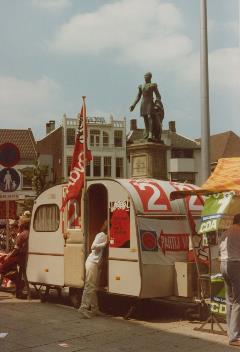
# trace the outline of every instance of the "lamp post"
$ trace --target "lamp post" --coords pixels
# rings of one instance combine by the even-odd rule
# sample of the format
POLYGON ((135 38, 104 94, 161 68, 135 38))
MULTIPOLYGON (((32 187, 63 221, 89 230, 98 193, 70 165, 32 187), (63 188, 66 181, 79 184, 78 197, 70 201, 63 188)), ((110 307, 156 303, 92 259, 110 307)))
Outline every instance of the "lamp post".
POLYGON ((207 0, 200 0, 200 63, 200 70, 201 92, 201 176, 202 182, 206 181, 210 174, 210 129, 209 106, 209 89, 208 66, 208 46, 207 23, 207 0))

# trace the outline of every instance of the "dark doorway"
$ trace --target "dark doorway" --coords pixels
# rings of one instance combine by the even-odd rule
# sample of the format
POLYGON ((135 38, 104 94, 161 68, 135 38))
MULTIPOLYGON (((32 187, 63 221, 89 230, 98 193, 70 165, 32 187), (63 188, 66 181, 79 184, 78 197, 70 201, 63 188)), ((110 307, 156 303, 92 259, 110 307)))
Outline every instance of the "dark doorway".
MULTIPOLYGON (((88 252, 90 252, 92 243, 97 233, 99 233, 104 221, 108 218, 108 195, 107 190, 105 186, 101 184, 92 184, 88 189, 87 198, 88 204, 87 208, 88 214, 88 222, 87 226, 88 230, 88 252)), ((100 287, 105 287, 104 288, 108 287, 108 249, 106 249, 104 255, 103 262, 101 266, 100 287)))

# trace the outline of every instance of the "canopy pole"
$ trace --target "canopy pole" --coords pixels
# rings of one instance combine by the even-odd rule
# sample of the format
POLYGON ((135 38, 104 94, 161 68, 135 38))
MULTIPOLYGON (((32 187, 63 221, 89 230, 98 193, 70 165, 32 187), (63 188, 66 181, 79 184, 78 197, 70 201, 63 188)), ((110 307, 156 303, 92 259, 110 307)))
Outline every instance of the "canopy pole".
POLYGON ((189 208, 187 204, 186 198, 182 198, 183 202, 188 221, 187 222, 189 230, 191 240, 193 249, 194 258, 196 265, 197 272, 199 285, 200 287, 200 298, 204 300, 203 288, 202 283, 200 279, 200 270, 197 255, 196 250, 194 245, 194 241, 193 237, 195 233, 191 225, 191 221, 189 208))

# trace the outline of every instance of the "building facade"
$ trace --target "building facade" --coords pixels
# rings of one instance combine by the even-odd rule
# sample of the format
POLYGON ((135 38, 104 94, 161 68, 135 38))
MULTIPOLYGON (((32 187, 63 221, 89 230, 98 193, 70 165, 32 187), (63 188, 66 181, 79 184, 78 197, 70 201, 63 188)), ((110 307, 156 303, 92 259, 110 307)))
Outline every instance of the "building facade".
MULTIPOLYGON (((116 120, 110 115, 110 122, 106 121, 103 117, 87 117, 88 148, 91 150, 93 158, 87 167, 86 173, 88 177, 101 177, 126 178, 126 119, 120 120, 116 120)), ((37 147, 41 164, 50 162, 50 168, 54 171, 52 176, 57 183, 67 181, 70 169, 71 162, 75 143, 75 139, 78 126, 78 118, 70 118, 64 115, 61 127, 55 129, 54 121, 50 121, 47 125, 47 135, 41 140, 37 142, 37 147)))
MULTIPOLYGON (((175 182, 186 182, 195 184, 200 185, 200 164, 201 154, 200 143, 197 141, 189 139, 181 135, 176 132, 176 126, 175 121, 169 121, 169 130, 163 130, 161 138, 166 146, 168 147, 166 154, 167 172, 167 178, 175 182)), ((127 136, 127 144, 138 143, 143 140, 143 134, 144 130, 137 128, 137 121, 134 119, 130 121, 130 131, 127 136)), ((128 177, 130 177, 130 165, 128 162, 128 177)))

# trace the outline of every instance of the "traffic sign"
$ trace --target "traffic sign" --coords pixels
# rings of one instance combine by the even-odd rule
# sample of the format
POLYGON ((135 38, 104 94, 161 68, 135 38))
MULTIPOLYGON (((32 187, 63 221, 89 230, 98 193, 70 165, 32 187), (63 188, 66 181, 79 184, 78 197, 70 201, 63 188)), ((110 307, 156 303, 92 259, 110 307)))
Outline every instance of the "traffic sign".
POLYGON ((3 192, 12 192, 16 191, 19 186, 20 182, 20 177, 18 173, 15 169, 11 168, 5 168, 0 171, 0 190, 3 192))
POLYGON ((5 201, 15 201, 17 200, 24 199, 26 198, 21 198, 20 195, 15 192, 10 192, 12 193, 0 193, 0 202, 5 201))
POLYGON ((20 152, 18 148, 15 144, 11 143, 4 143, 0 145, 0 164, 8 168, 12 167, 18 163, 20 159, 20 152))

